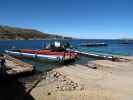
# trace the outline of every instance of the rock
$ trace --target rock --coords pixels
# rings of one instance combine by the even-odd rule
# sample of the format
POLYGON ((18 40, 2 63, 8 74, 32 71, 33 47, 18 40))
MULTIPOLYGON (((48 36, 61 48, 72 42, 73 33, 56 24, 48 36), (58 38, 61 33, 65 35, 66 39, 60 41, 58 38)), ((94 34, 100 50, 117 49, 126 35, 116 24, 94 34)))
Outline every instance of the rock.
POLYGON ((56 86, 57 89, 59 89, 59 86, 56 86))
POLYGON ((66 90, 66 86, 64 86, 62 88, 64 92, 66 90))
POLYGON ((63 79, 64 82, 68 80, 64 79, 63 79))
POLYGON ((48 92, 48 95, 51 95, 51 92, 48 92))
POLYGON ((70 90, 72 89, 68 86, 66 86, 66 90, 70 90))
POLYGON ((60 75, 58 72, 56 75, 57 79, 60 75))

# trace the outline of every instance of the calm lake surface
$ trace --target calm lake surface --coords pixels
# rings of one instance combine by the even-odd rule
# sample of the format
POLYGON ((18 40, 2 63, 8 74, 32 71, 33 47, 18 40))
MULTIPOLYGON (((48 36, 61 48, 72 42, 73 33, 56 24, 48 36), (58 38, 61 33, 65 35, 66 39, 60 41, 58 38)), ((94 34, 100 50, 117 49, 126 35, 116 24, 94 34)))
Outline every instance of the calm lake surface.
MULTIPOLYGON (((3 52, 4 52, 4 50, 10 49, 14 46, 17 49, 27 48, 28 49, 41 49, 45 47, 47 45, 45 44, 51 43, 55 41, 68 42, 75 48, 81 51, 85 51, 86 52, 90 51, 92 52, 103 53, 116 55, 120 55, 133 56, 133 41, 129 41, 129 44, 120 44, 125 41, 123 40, 0 40, 0 51, 3 52), (92 43, 97 42, 103 42, 108 44, 108 46, 100 47, 80 47, 80 43, 83 42, 92 43)), ((28 62, 37 66, 37 69, 43 71, 50 69, 48 68, 53 68, 57 66, 62 66, 57 63, 51 62, 36 61, 25 59, 23 59, 23 61, 28 62)), ((91 60, 95 60, 94 59, 86 57, 81 57, 74 63, 85 63, 85 61, 91 60)))

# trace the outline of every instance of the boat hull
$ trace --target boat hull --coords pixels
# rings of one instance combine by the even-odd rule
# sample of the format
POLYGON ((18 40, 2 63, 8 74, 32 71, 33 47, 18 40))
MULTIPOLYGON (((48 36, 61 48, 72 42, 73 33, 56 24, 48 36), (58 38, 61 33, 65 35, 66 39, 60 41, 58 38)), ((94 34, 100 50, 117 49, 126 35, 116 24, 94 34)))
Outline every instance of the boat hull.
POLYGON ((37 59, 46 60, 59 61, 63 61, 63 56, 49 55, 39 54, 25 53, 13 51, 6 50, 5 53, 6 53, 13 56, 26 58, 30 58, 37 59))

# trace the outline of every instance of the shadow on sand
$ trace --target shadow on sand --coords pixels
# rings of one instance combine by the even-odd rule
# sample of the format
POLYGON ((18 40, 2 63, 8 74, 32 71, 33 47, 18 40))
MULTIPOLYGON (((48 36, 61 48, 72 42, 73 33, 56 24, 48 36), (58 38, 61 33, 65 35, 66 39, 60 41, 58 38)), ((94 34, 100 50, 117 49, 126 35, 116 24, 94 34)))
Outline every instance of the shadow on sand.
MULTIPOLYGON (((8 80, 6 81, 0 80, 0 100, 35 100, 30 94, 26 92, 26 89, 23 83, 22 83, 16 79, 12 79, 14 80, 8 80)), ((90 61, 95 59, 86 59, 86 57, 82 57, 82 55, 81 58, 77 59, 76 62, 69 63, 68 65, 81 64, 81 65, 83 64, 87 64, 89 60, 90 61), (82 61, 81 59, 82 58, 82 61)), ((52 68, 45 70, 45 72, 46 72, 51 70, 56 67, 52 67, 52 68)), ((38 77, 34 79, 33 76, 31 76, 32 78, 30 79, 35 80, 39 80, 39 79, 38 77)), ((57 67, 61 67, 64 65, 61 65, 57 67)), ((66 63, 65 65, 67 65, 66 63)), ((41 78, 40 79, 41 81, 41 78)))
POLYGON ((22 84, 23 83, 21 83, 16 80, 9 80, 7 81, 0 81, 0 100, 36 100, 28 93, 26 93, 25 88, 22 84))

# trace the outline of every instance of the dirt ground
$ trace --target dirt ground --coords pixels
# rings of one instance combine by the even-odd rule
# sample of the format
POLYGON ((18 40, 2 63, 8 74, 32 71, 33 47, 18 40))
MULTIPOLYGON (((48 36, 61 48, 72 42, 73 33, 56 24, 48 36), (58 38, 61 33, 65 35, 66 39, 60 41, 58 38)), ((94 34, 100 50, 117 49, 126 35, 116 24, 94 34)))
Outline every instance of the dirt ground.
POLYGON ((36 100, 133 100, 133 61, 131 58, 131 61, 123 62, 114 62, 106 60, 101 60, 91 61, 86 65, 77 64, 69 65, 54 69, 51 71, 47 73, 47 75, 46 79, 44 79, 31 91, 30 95, 36 100), (93 70, 92 66, 96 66, 96 70, 95 67, 93 70))

